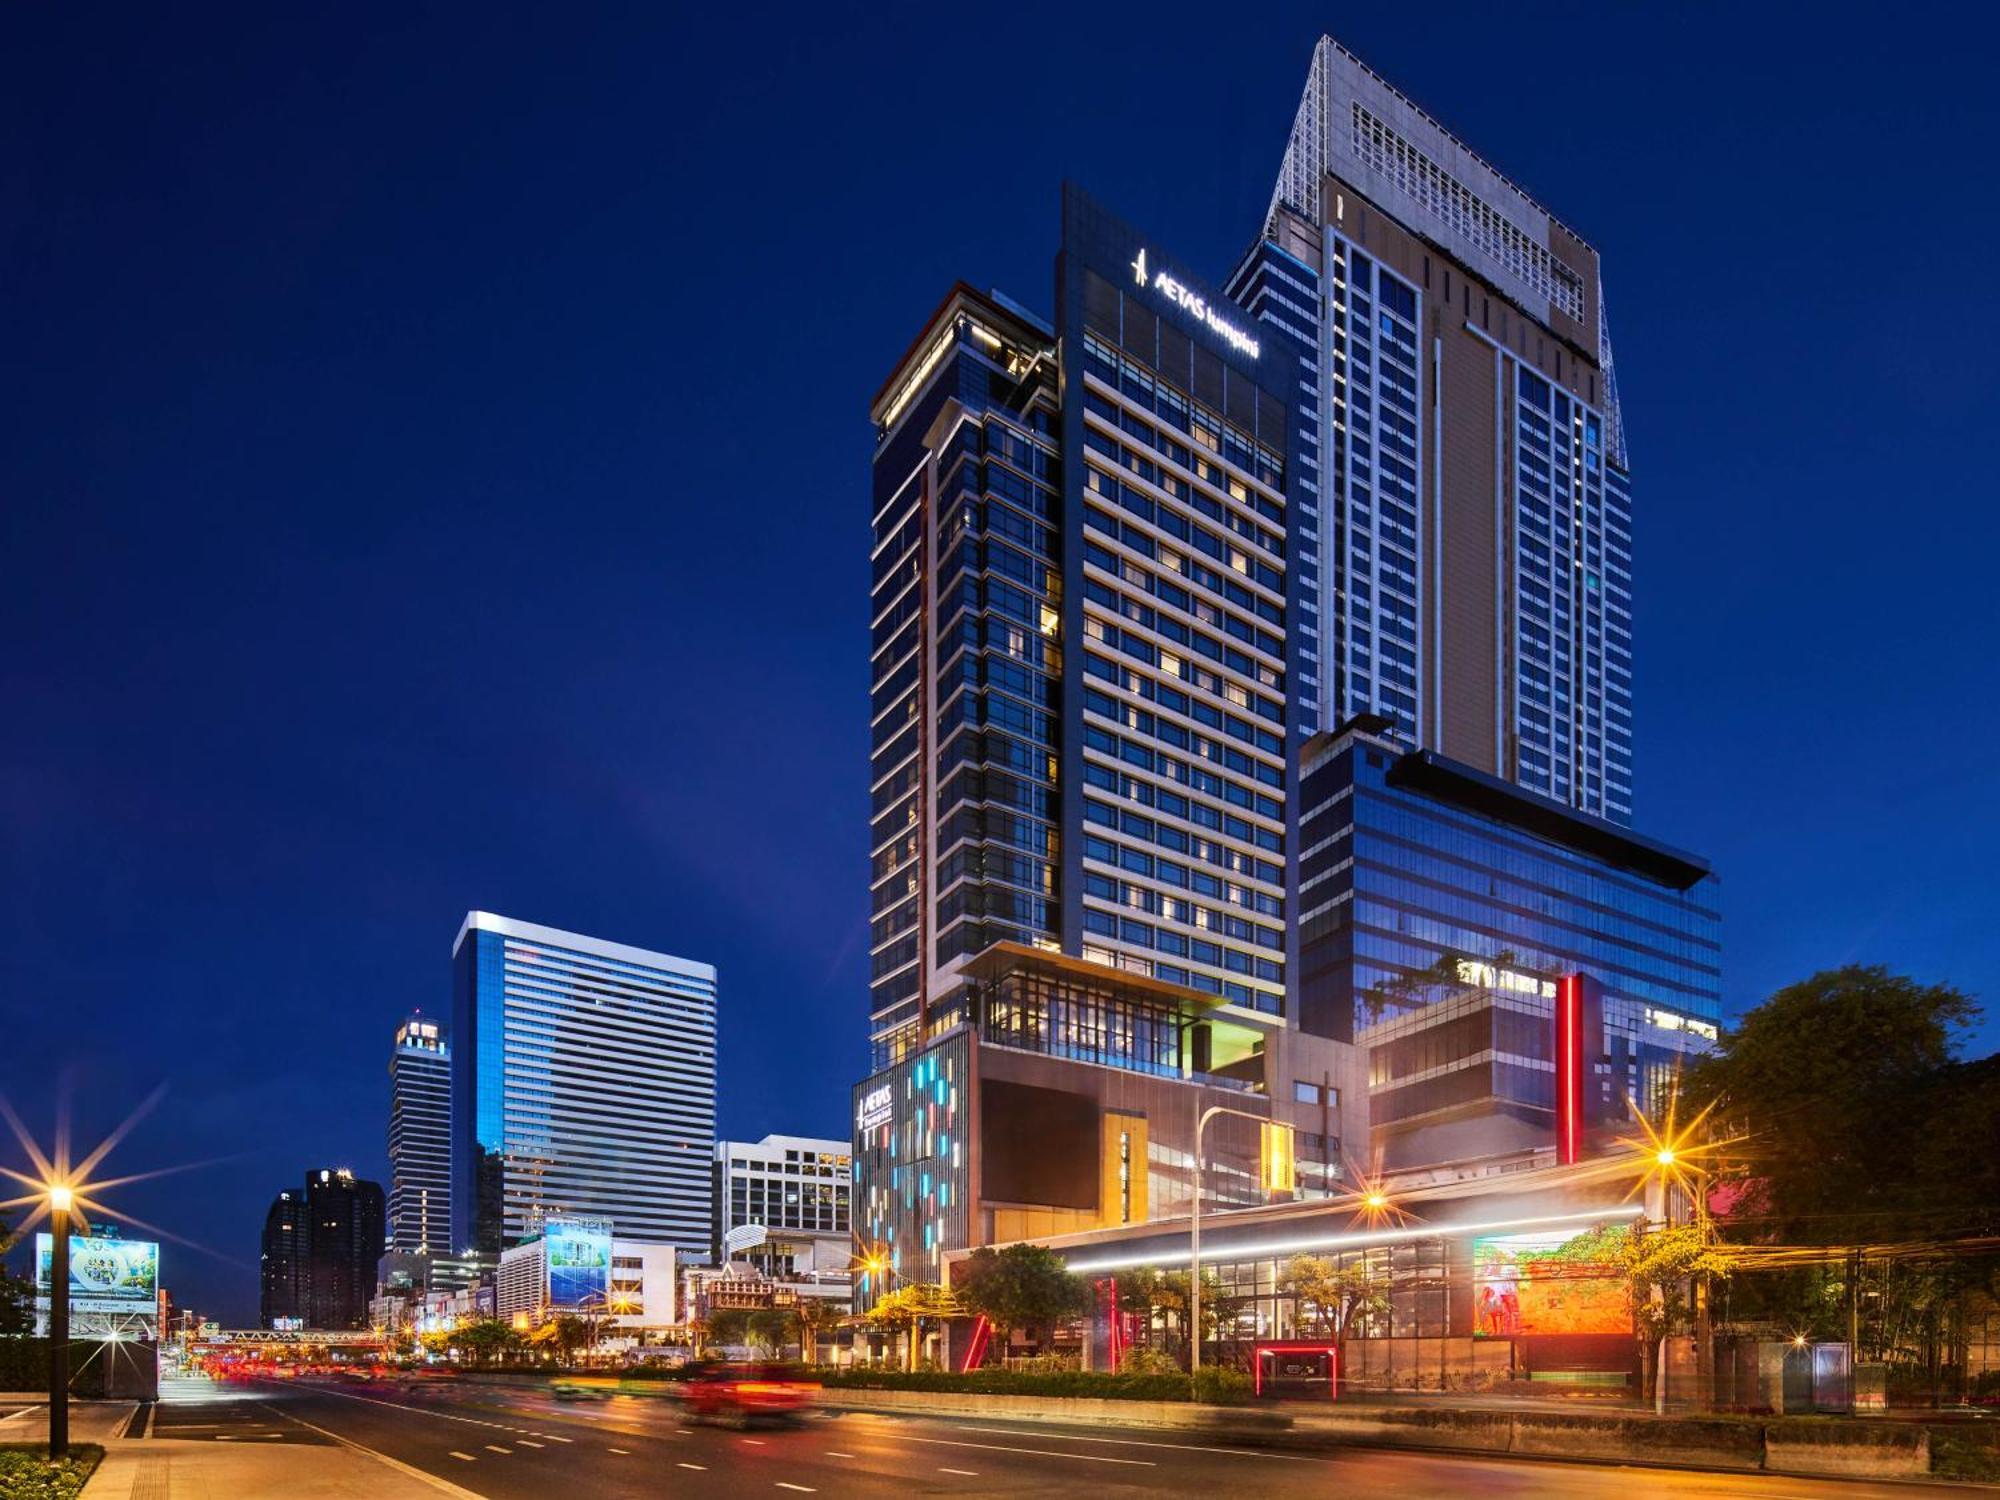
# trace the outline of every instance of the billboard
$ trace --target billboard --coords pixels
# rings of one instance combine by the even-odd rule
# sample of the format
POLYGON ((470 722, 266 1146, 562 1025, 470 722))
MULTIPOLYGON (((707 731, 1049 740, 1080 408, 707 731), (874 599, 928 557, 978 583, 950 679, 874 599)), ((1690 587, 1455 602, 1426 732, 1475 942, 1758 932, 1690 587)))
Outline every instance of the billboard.
POLYGON ((544 1241, 549 1281, 549 1304, 557 1308, 574 1308, 588 1303, 602 1307, 607 1300, 611 1254, 611 1226, 607 1220, 549 1218, 544 1225, 544 1241))
MULTIPOLYGON (((69 1236, 69 1303, 73 1312, 154 1313, 157 1306, 159 1245, 151 1242, 73 1235, 69 1236)), ((48 1233, 36 1234, 36 1290, 39 1298, 49 1298, 52 1272, 53 1240, 48 1233)))
POLYGON ((1633 1329, 1627 1281, 1620 1262, 1629 1230, 1624 1224, 1575 1229, 1477 1237, 1472 1242, 1474 1289, 1474 1334, 1482 1337, 1630 1333, 1633 1329))

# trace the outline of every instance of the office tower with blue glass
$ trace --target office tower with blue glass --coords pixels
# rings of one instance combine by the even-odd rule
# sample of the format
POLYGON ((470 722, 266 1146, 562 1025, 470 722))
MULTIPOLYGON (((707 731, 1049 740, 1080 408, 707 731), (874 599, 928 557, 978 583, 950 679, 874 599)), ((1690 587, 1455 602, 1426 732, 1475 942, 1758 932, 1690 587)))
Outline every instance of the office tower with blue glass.
POLYGON ((1367 1051, 1373 1148, 1380 1168, 1535 1166, 1630 1130, 1633 1108, 1652 1114, 1664 1106, 1685 1059, 1717 1039, 1721 1015, 1718 885, 1705 861, 1431 751, 1409 749, 1386 716, 1363 716, 1308 743, 1302 762, 1300 895, 1302 1004, 1320 1028, 1350 1035, 1367 1051), (1566 1002, 1577 1006, 1574 1044, 1558 1019, 1566 1002), (1564 1115, 1574 1116, 1575 1137, 1565 1141, 1564 1115))
POLYGON ((451 1256, 451 1093, 449 1048, 443 1024, 416 1012, 397 1027, 390 1063, 391 1101, 387 1143, 391 1174, 388 1204, 390 1251, 425 1256, 451 1256))
POLYGON ((490 1263, 553 1217, 611 1218, 630 1237, 705 1256, 712 1240, 711 1165, 716 1137, 717 973, 710 964, 477 911, 468 913, 453 948, 454 1006, 452 1023, 453 1241, 490 1263))
MULTIPOLYGON (((1296 401, 1309 351, 1228 300, 1168 247, 1066 187, 1052 323, 1004 296, 957 285, 927 322, 873 402, 872 1035, 877 1072, 855 1090, 856 1233, 902 1277, 935 1280, 954 1247, 1153 1218, 1187 1207, 1195 1117, 1212 1102, 1299 1126, 1302 1190, 1322 1194, 1339 1182, 1363 1090, 1353 1050, 1300 1030, 1292 997, 1290 933, 1299 536, 1296 401)), ((1255 1196, 1258 1129, 1232 1117, 1209 1130, 1207 1192, 1225 1203, 1255 1196)))
POLYGON ((1396 737, 1616 824, 1633 821, 1632 487, 1597 250, 1329 36, 1317 44, 1261 233, 1229 282, 1234 297, 1315 351, 1300 395, 1303 454, 1298 499, 1311 538, 1298 566, 1304 583, 1301 687, 1310 683, 1309 728, 1332 729, 1360 713, 1387 717, 1396 737))

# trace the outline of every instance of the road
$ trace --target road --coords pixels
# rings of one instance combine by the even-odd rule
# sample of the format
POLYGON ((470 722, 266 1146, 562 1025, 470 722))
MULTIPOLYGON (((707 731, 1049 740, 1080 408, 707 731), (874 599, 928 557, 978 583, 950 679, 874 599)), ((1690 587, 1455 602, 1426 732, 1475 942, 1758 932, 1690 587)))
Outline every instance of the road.
POLYGON ((1636 1496, 1749 1497, 1759 1500, 1903 1500, 1965 1493, 1960 1487, 1811 1480, 1772 1475, 1711 1473, 1361 1450, 1314 1457, 1228 1445, 1152 1429, 1090 1428, 823 1413, 794 1428, 742 1432, 687 1424, 675 1402, 622 1396, 605 1402, 563 1403, 535 1391, 473 1385, 373 1386, 330 1381, 236 1387, 177 1381, 156 1413, 152 1436, 307 1447, 352 1444, 488 1500, 592 1500, 646 1496, 873 1497, 888 1493, 967 1497, 997 1495, 1339 1495, 1343 1497, 1587 1497, 1591 1500, 1632 1500, 1636 1496))

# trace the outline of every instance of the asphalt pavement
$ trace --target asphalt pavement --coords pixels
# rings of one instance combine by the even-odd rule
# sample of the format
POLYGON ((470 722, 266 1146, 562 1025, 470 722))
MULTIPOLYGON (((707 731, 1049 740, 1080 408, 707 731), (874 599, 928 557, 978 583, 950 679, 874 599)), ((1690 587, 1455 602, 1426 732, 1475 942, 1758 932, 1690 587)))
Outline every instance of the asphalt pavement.
POLYGON ((561 1402, 538 1390, 453 1382, 355 1383, 327 1380, 215 1389, 183 1416, 171 1394, 154 1422, 154 1435, 310 1447, 330 1443, 374 1454, 442 1491, 497 1500, 591 1500, 647 1496, 875 1497, 886 1493, 954 1496, 1150 1494, 1264 1495, 1337 1494, 1343 1497, 1596 1497, 1625 1500, 1641 1496, 1756 1497, 1760 1500, 1901 1500, 1965 1493, 1961 1487, 1848 1481, 1363 1450, 1309 1456, 1201 1440, 1201 1436, 1145 1428, 1089 1427, 821 1413, 794 1427, 738 1431, 692 1424, 670 1398, 617 1396, 603 1402, 561 1402))

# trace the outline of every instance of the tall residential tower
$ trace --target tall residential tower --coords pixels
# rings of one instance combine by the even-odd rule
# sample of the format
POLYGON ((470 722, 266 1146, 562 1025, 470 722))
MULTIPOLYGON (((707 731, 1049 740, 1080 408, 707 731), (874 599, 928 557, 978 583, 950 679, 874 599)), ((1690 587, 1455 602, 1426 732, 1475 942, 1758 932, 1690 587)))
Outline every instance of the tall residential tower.
POLYGON ((450 1242, 451 1200, 451 1105, 449 1048, 441 1024, 418 1013, 398 1026, 390 1063, 391 1099, 387 1146, 392 1175, 389 1198, 389 1250, 442 1257, 456 1253, 450 1242))
POLYGON ((1313 630, 1298 678, 1314 687, 1306 727, 1331 730, 1360 713, 1386 716, 1396 737, 1618 824, 1633 820, 1632 497, 1597 250, 1329 36, 1317 44, 1262 233, 1229 283, 1235 298, 1315 351, 1300 398, 1304 447, 1299 501, 1310 522, 1301 621, 1313 630))
POLYGON ((540 1231, 547 1218, 578 1216, 614 1220, 620 1235, 701 1255, 709 1248, 716 1095, 716 970, 707 964, 476 911, 467 915, 453 948, 454 1012, 452 1029, 453 1247, 489 1257, 540 1231))

